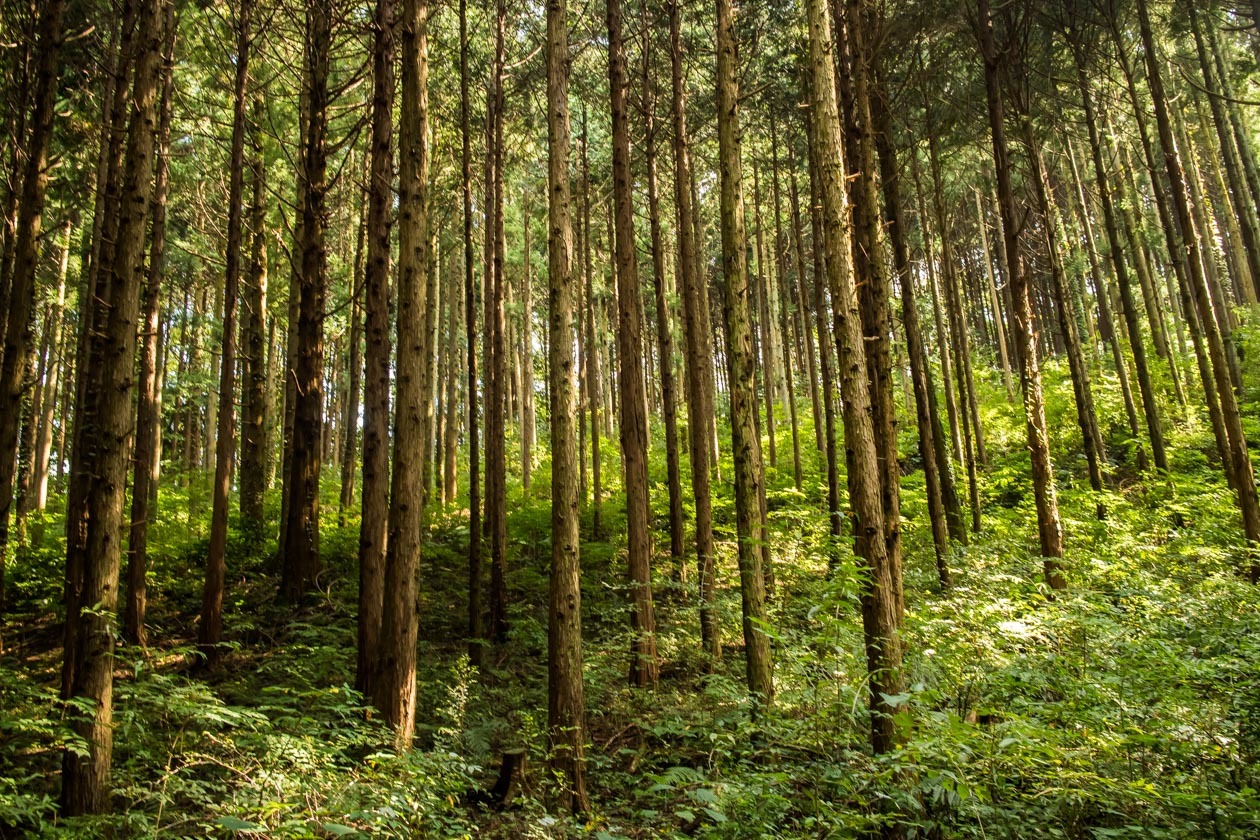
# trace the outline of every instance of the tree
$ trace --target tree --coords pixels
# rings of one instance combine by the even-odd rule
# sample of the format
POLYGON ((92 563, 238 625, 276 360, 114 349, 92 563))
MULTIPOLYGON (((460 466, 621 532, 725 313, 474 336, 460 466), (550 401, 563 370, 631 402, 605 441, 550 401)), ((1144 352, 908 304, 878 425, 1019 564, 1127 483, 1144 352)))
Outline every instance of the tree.
POLYGON ((585 787, 584 726, 580 568, 580 514, 577 481, 576 425, 581 423, 575 384, 576 303, 578 287, 572 271, 573 243, 569 178, 569 109, 568 96, 569 52, 567 10, 564 0, 550 0, 547 6, 548 195, 549 377, 552 464, 551 563, 548 650, 548 718, 552 769, 562 779, 561 808, 581 813, 589 808, 585 787))
POLYGON ((367 696, 374 696, 380 657, 382 615, 385 605, 385 556, 388 538, 390 351, 390 238, 393 197, 393 116, 395 85, 395 0, 378 0, 375 11, 373 39, 373 84, 371 137, 368 169, 365 272, 363 281, 365 346, 362 497, 359 542, 359 588, 356 687, 367 696))
POLYGON ((695 536, 702 646, 712 668, 722 653, 714 606, 715 597, 715 574, 709 456, 713 415, 712 350, 702 311, 707 311, 707 294, 701 283, 697 253, 695 209, 692 203, 692 166, 689 152, 681 32, 680 0, 669 1, 674 180, 674 195, 678 244, 678 272, 683 300, 686 375, 685 379, 692 489, 695 508, 695 536))
POLYGON ((215 466, 211 531, 198 640, 200 651, 210 664, 216 663, 221 653, 219 647, 222 631, 222 605, 226 563, 229 497, 235 438, 236 316, 240 285, 243 225, 244 157, 248 74, 252 4, 251 0, 241 0, 236 25, 235 74, 228 205, 228 222, 224 295, 224 311, 221 344, 215 466))
POLYGON ((994 33, 994 26, 988 0, 978 0, 976 26, 984 68, 986 96, 999 204, 1007 255, 1006 274, 1010 284, 1013 307, 1013 330, 1021 376, 1026 428, 1038 522, 1038 532, 1046 582, 1053 589, 1067 588, 1062 574, 1063 538, 1048 438, 1039 359, 1029 291, 1029 281, 1021 255, 1020 224, 1011 177, 1011 166, 1005 131, 1004 105, 999 76, 1001 59, 994 33))
POLYGON ((880 477, 879 446, 874 427, 861 321, 853 274, 843 159, 838 152, 841 146, 831 35, 831 15, 824 0, 809 0, 806 7, 810 65, 811 145, 817 161, 827 280, 831 296, 844 419, 845 445, 851 453, 847 484, 855 518, 855 553, 863 560, 869 578, 862 592, 863 625, 870 679, 871 741, 877 754, 891 750, 896 740, 890 700, 901 691, 901 642, 899 636, 901 618, 885 538, 883 499, 880 477))
POLYGON ((282 526, 285 532, 281 554, 284 565, 280 591, 286 600, 297 601, 312 584, 319 567, 319 479, 322 449, 320 444, 324 408, 322 372, 324 361, 323 323, 327 276, 327 247, 325 239, 327 227, 329 82, 332 31, 331 11, 326 0, 307 0, 303 118, 304 122, 299 189, 301 212, 296 241, 295 285, 290 294, 297 293, 296 324, 291 324, 294 349, 292 364, 293 416, 287 487, 289 505, 282 526))
POLYGON ((2 360, 0 364, 0 611, 5 601, 5 572, 9 533, 9 515, 13 500, 13 486, 24 385, 22 381, 28 352, 33 343, 35 272, 39 257, 45 195, 49 180, 48 157, 54 128, 57 87, 60 69, 59 54, 63 41, 64 0, 51 0, 42 7, 37 38, 39 59, 36 66, 30 122, 31 132, 25 152, 13 245, 13 264, 6 313, 2 360))
POLYGON ((751 304, 747 263, 740 151, 734 12, 730 0, 717 0, 716 33, 717 57, 716 79, 718 115, 723 311, 725 324, 731 419, 742 618, 747 682, 756 704, 770 706, 774 695, 773 666, 768 635, 765 586, 759 542, 765 542, 764 509, 759 505, 764 482, 759 439, 754 430, 756 403, 751 304))
POLYGON ((71 728, 88 746, 86 754, 68 748, 63 755, 61 806, 67 816, 106 810, 112 753, 113 625, 117 598, 125 476, 132 452, 134 421, 135 358, 139 301, 138 280, 151 193, 164 4, 159 0, 139 0, 134 11, 134 69, 127 126, 125 162, 117 191, 118 203, 106 210, 117 215, 117 233, 107 266, 103 265, 96 311, 89 314, 97 328, 84 333, 91 343, 81 374, 85 382, 76 417, 76 446, 82 449, 78 462, 85 475, 81 509, 68 509, 68 529, 82 524, 83 542, 68 538, 67 583, 76 590, 68 600, 67 634, 73 643, 65 649, 69 679, 66 699, 78 700, 90 711, 74 720, 71 728))
POLYGON ((648 440, 645 389, 642 365, 644 316, 638 278, 637 249, 634 240, 627 91, 628 79, 620 0, 607 2, 608 72, 612 116, 613 196, 615 227, 615 253, 618 324, 617 329, 618 387, 620 398, 620 434, 625 478, 629 577, 632 601, 631 620, 633 635, 631 644, 630 683, 641 687, 656 684, 659 669, 655 637, 655 621, 651 583, 647 459, 648 440))
POLYGON ((419 620, 416 601, 420 565, 424 492, 420 462, 424 452, 423 369, 432 350, 424 323, 426 307, 427 244, 429 240, 428 188, 428 51, 427 32, 429 9, 427 0, 404 0, 399 29, 402 43, 402 79, 399 150, 400 159, 398 302, 396 321, 397 371, 392 478, 381 634, 382 645, 375 699, 387 723, 395 730, 395 748, 406 751, 410 746, 414 729, 416 693, 416 644, 419 620))
MULTIPOLYGON (((1207 341, 1217 393, 1228 438, 1228 463, 1235 476, 1234 490, 1242 518, 1243 531, 1250 547, 1260 543, 1260 501, 1257 496, 1254 474, 1226 356, 1225 347, 1212 305, 1202 267, 1199 241, 1191 217, 1191 205, 1185 178, 1174 137, 1146 0, 1138 0, 1137 4, 1151 96, 1153 101, 1159 137, 1177 219, 1183 231, 1195 306, 1207 341)), ((1253 583, 1260 582, 1260 563, 1251 560, 1249 572, 1253 583)))

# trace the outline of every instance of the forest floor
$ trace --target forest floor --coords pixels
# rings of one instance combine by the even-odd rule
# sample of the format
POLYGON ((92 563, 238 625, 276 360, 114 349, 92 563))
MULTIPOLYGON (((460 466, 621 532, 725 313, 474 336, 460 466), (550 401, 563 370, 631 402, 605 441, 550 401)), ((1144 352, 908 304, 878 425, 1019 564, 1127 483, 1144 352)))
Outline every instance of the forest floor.
MULTIPOLYGON (((771 604, 777 693, 773 710, 752 721, 743 680, 729 459, 714 489, 724 658, 711 675, 700 658, 695 575, 668 558, 663 455, 653 462, 656 546, 654 581, 662 669, 659 689, 628 689, 629 610, 621 542, 587 541, 582 548, 590 814, 580 821, 550 813, 546 761, 546 620, 549 525, 547 464, 536 470, 530 495, 509 478, 510 639, 473 670, 465 658, 467 519, 457 510, 436 512, 423 556, 418 749, 400 758, 354 691, 357 518, 337 527, 335 478, 324 481, 323 571, 317 592, 295 609, 276 603, 274 544, 253 546, 233 531, 225 623, 233 649, 213 674, 190 669, 209 521, 208 478, 167 476, 152 533, 150 648, 117 650, 113 816, 58 821, 56 803, 61 750, 75 747, 58 696, 62 519, 54 512, 34 521, 12 567, 0 669, 0 837, 565 837, 848 837, 866 834, 894 815, 914 837, 1241 838, 1260 836, 1260 593, 1245 580, 1235 506, 1216 466, 1210 428, 1196 416, 1173 423, 1171 477, 1137 476, 1127 464, 1122 409, 1104 378, 1098 401, 1117 479, 1100 522, 1084 475, 1066 370, 1048 363, 1047 394, 1066 540, 1069 591, 1050 601, 1043 585, 1019 406, 1005 401, 996 380, 983 383, 990 464, 981 481, 984 530, 953 555, 954 587, 938 591, 920 471, 908 460, 904 482, 906 693, 896 698, 903 748, 876 759, 867 746, 865 662, 851 541, 828 545, 821 463, 805 405, 801 435, 807 484, 792 486, 789 431, 780 430, 778 469, 769 470, 770 527, 777 583, 771 604), (502 753, 526 750, 524 785, 507 810, 493 811, 467 803, 493 782, 502 753)), ((607 533, 621 534, 621 500, 614 494, 602 503, 607 533)), ((1260 442, 1260 406, 1248 402, 1248 434, 1260 442)), ((616 454, 605 444, 604 475, 617 476, 616 454)), ((914 452, 913 429, 906 428, 901 452, 914 452)))

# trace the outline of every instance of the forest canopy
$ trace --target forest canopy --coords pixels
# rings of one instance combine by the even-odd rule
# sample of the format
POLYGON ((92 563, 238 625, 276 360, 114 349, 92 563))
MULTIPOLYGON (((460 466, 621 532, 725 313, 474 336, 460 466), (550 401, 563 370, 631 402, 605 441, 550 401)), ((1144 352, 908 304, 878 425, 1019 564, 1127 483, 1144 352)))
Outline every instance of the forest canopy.
POLYGON ((1246 838, 1260 835, 1260 500, 1251 452, 1260 440, 1260 0, 545 0, 0 0, 0 837, 517 837, 1246 838))

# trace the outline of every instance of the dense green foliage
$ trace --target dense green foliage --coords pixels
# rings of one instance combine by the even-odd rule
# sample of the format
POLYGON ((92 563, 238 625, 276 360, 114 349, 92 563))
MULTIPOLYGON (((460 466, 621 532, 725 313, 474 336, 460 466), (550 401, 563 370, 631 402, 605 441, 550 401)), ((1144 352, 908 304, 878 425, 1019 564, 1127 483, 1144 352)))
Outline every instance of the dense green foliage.
MULTIPOLYGON (((154 537, 152 649, 118 651, 115 815, 56 822, 55 772, 70 730, 55 695, 62 526, 56 513, 34 522, 12 572, 13 607, 0 679, 0 836, 202 836, 663 837, 855 836, 879 824, 891 808, 923 837, 1248 837, 1260 830, 1260 619, 1255 588, 1240 578, 1236 513, 1217 470, 1209 428, 1195 415, 1176 428, 1171 479, 1127 482, 1106 498, 1110 516, 1098 522, 1073 434, 1054 438, 1068 540, 1069 592, 1049 601, 1040 584, 1018 417, 994 372, 982 382, 994 463, 984 483, 985 530, 954 556, 955 587, 937 593, 919 471, 908 461, 903 485, 907 550, 907 694, 897 699, 905 746, 875 760, 865 742, 865 668, 856 599, 859 585, 848 539, 839 548, 843 562, 831 573, 817 468, 799 494, 787 474, 771 474, 770 514, 778 583, 773 608, 778 702, 772 714, 750 721, 740 655, 730 487, 720 482, 714 511, 720 544, 721 624, 728 648, 717 674, 702 676, 693 588, 663 561, 656 567, 663 674, 658 692, 625 687, 628 600, 616 542, 582 545, 592 813, 580 824, 547 813, 545 698, 547 501, 510 483, 512 639, 477 673, 463 659, 465 517, 454 509, 435 519, 423 561, 419 749, 401 758, 384 749, 390 740, 353 691, 356 521, 339 530, 328 514, 321 589, 295 612, 274 605, 274 544, 253 546, 235 530, 228 563, 232 594, 226 622, 234 650, 213 676, 189 670, 206 525, 206 475, 163 491, 154 537), (468 803, 470 792, 489 786, 504 748, 528 750, 527 784, 509 811, 494 814, 468 803)), ((1046 380, 1052 429, 1070 428, 1071 392, 1062 365, 1051 362, 1046 380)), ((1121 429, 1120 408, 1107 401, 1102 422, 1121 429)), ((652 490, 658 527, 666 514, 661 483, 652 490)), ((604 504, 612 534, 619 531, 616 499, 604 504)), ((323 486, 334 512, 335 476, 323 486)), ((653 462, 653 481, 663 482, 664 464, 653 462)), ((545 462, 534 485, 546 487, 545 462)))

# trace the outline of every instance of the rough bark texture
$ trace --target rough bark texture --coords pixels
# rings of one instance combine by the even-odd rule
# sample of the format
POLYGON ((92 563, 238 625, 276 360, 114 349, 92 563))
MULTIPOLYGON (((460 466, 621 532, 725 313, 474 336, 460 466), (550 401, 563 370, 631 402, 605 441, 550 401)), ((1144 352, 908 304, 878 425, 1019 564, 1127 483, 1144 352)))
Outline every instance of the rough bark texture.
POLYGON ((707 296, 698 267, 695 216, 691 190, 691 165, 686 114, 686 92, 684 78, 680 0, 670 0, 669 10, 671 72, 671 111, 673 126, 673 180, 677 235, 680 290, 683 300, 683 323, 686 371, 685 384, 692 491, 695 505, 695 541, 700 609, 701 646, 712 664, 722 656, 718 624, 713 609, 716 592, 709 460, 713 409, 712 352, 709 333, 704 326, 700 311, 708 306, 707 296))
POLYGON ((643 366, 643 309, 639 286, 636 246, 634 239, 627 86, 628 80, 620 0, 607 2, 608 70, 613 132, 613 197, 615 225, 615 253, 618 326, 617 330, 618 382, 620 409, 620 432, 626 496, 628 569, 632 600, 631 619, 632 628, 630 682, 636 686, 656 685, 659 670, 651 583, 649 507, 647 465, 648 432, 643 366))
POLYGON ((871 741, 876 753, 891 751, 896 741, 892 708, 886 699, 900 692, 902 644, 899 638, 900 614, 887 551, 880 474, 880 447, 872 417, 870 393, 858 300, 854 284, 848 209, 837 102, 829 10, 823 0, 810 0, 806 3, 811 77, 811 144, 816 158, 823 238, 820 244, 825 248, 827 281, 830 289, 843 408, 846 450, 851 467, 848 474, 849 493, 855 519, 855 552, 864 562, 868 579, 862 593, 862 611, 870 683, 871 741))
POLYGON ((305 128, 302 147, 300 187, 301 213, 296 257, 300 268, 293 364, 293 415, 287 489, 290 503, 282 526, 285 531, 281 596, 294 603, 312 585, 319 568, 319 481, 324 400, 322 372, 324 364, 323 321, 327 279, 326 210, 328 147, 327 142, 331 28, 330 9, 319 0, 308 0, 307 17, 305 128))
POLYGON ((1001 58, 997 48, 988 0, 978 0, 978 35, 984 68, 986 95, 999 207, 1008 263, 1006 267, 1014 315, 1012 327, 1020 369, 1024 403, 1025 421, 1038 523, 1038 532, 1046 582, 1053 590, 1067 587, 1060 568, 1063 551, 1062 525, 1059 514, 1053 469, 1050 456, 1036 334, 1030 298, 1029 280, 1021 253, 1020 234, 1021 227, 1011 179, 1011 165, 1004 124, 1004 105, 1000 82, 1001 58))
POLYGON ((884 86, 878 77, 870 100, 875 144, 879 159, 880 177, 884 198, 884 215, 902 299, 902 319, 910 365, 918 432, 920 457, 923 463, 929 515, 939 582, 943 589, 950 587, 950 537, 945 500, 944 479, 948 479, 948 493, 954 494, 945 448, 937 442, 942 432, 932 397, 933 387, 920 325, 905 229, 903 224, 900 191, 900 175, 884 86))
POLYGON ((480 449, 478 433, 478 386, 476 340, 477 287, 475 283, 472 226, 472 198, 469 78, 469 49, 467 29, 467 0, 459 0, 460 38, 460 75, 462 143, 461 158, 462 177, 466 352, 467 374, 466 402, 468 419, 469 463, 468 646, 471 665, 480 666, 482 659, 482 598, 481 581, 482 575, 481 552, 482 543, 480 465, 480 449))
POLYGON ((202 597, 201 619, 198 628, 198 649, 211 666, 219 661, 222 636, 222 606, 225 577, 230 483, 236 436, 234 429, 236 363, 237 303, 239 298, 243 228, 244 159, 246 122, 246 93, 251 33, 252 0, 242 0, 238 9, 230 161, 224 302, 221 342, 214 480, 212 484, 212 513, 210 539, 202 597))
POLYGON ((361 512, 358 554, 359 574, 356 687, 368 697, 373 697, 380 655, 381 623, 384 606, 384 572, 388 535, 390 388, 390 237, 393 203, 393 114, 395 89, 395 0, 377 0, 374 26, 372 123, 367 186, 366 257, 363 282, 364 331, 365 335, 361 512))
POLYGON ((583 674, 580 572, 580 500, 578 492, 576 426, 581 424, 575 380, 577 373, 575 355, 578 286, 572 270, 573 244, 569 174, 569 114, 568 95, 569 49, 565 0, 548 0, 547 11, 548 186, 549 375, 552 469, 552 539, 548 649, 548 700, 552 771, 561 778, 560 808, 581 813, 589 807, 585 787, 583 674))
POLYGON ((427 197, 429 160, 427 144, 428 76, 428 0, 404 0, 398 28, 402 57, 399 151, 399 242, 396 385, 393 462, 379 662, 374 699, 387 724, 394 728, 396 749, 409 750, 414 730, 416 691, 417 592, 419 580, 424 492, 420 459, 424 451, 424 371, 430 350, 425 326, 427 250, 429 231, 427 197))
POLYGON ((748 274, 742 186, 736 44, 733 9, 730 0, 717 0, 717 88, 723 305, 729 385, 742 617, 747 683, 756 703, 768 706, 773 701, 774 689, 770 641, 764 629, 767 621, 765 583, 759 544, 765 541, 765 520, 759 501, 764 484, 760 447, 755 431, 756 397, 754 379, 755 353, 752 329, 752 305, 748 274))
POLYGON ((651 52, 645 11, 645 38, 643 56, 642 88, 644 99, 644 126, 653 287, 656 313, 656 332, 660 364, 659 374, 665 434, 671 558, 678 564, 682 563, 684 550, 683 504, 682 499, 677 426, 677 398, 674 372, 673 343, 666 286, 665 265, 665 250, 661 228, 656 141, 655 97, 649 71, 651 52))
POLYGON ((88 367, 81 372, 85 385, 77 419, 76 443, 84 449, 78 463, 84 474, 84 544, 79 589, 68 605, 67 623, 76 625, 72 643, 65 651, 71 677, 66 697, 91 711, 72 720, 72 729, 87 745, 86 755, 68 749, 63 756, 61 813, 66 816, 100 812, 108 809, 112 740, 114 617, 117 601, 126 474, 131 457, 134 420, 135 359, 139 302, 138 283, 151 191, 163 18, 161 0, 141 0, 136 10, 135 71, 130 95, 125 162, 120 168, 122 179, 107 212, 117 218, 110 260, 102 268, 99 291, 102 330, 91 333, 88 367))
POLYGON ((39 19, 37 41, 38 57, 32 94, 31 131, 25 154, 21 188, 17 201, 17 219, 12 241, 14 250, 11 278, 4 315, 7 325, 3 330, 2 362, 0 366, 0 610, 5 600, 5 573, 10 511, 13 501, 13 483, 17 454, 27 355, 34 342, 35 273, 39 261, 43 210, 49 175, 47 164, 54 124, 60 52, 64 37, 62 26, 66 4, 64 0, 51 0, 44 6, 39 19))
POLYGON ((240 507, 245 526, 261 536, 264 528, 263 496, 267 485, 267 466, 269 455, 267 424, 268 375, 266 322, 267 312, 267 271, 266 186, 263 138, 264 99, 258 94, 253 104, 252 204, 250 218, 251 256, 242 291, 243 316, 241 349, 243 360, 240 469, 240 507))
POLYGON ((899 613, 904 610, 901 565, 900 494, 900 467, 897 443, 898 433, 892 373, 890 291, 889 272, 884 246, 876 175, 877 163, 870 100, 873 54, 870 44, 877 35, 876 15, 868 0, 847 0, 846 30, 850 63, 849 71, 854 107, 847 117, 852 156, 859 163, 859 171, 852 175, 854 264, 866 354, 865 358, 876 439, 878 444, 884 532, 888 562, 899 613))
POLYGON ((124 611, 123 637, 129 644, 145 645, 146 639, 144 626, 147 600, 147 550, 148 526, 156 500, 161 437, 160 416, 160 386, 158 370, 160 294, 165 262, 166 198, 169 185, 169 148, 173 103, 173 57, 175 25, 168 24, 166 37, 154 183, 149 259, 141 306, 143 321, 138 376, 137 424, 133 473, 126 576, 127 593, 124 611))

